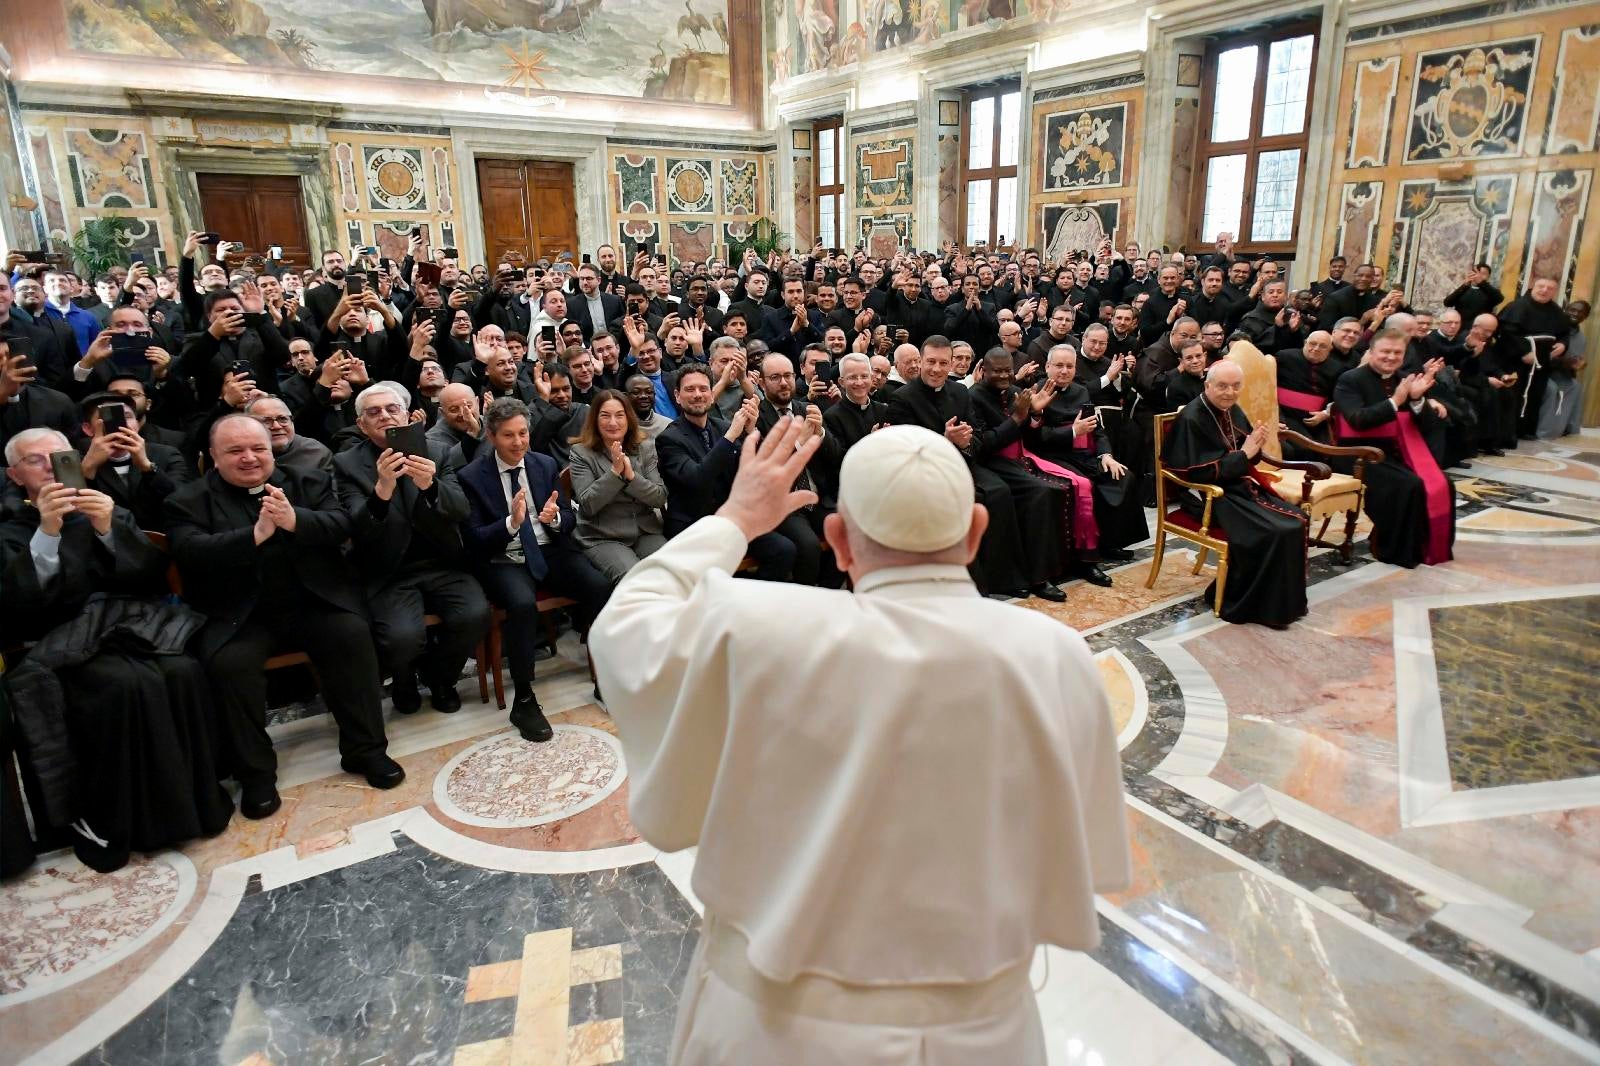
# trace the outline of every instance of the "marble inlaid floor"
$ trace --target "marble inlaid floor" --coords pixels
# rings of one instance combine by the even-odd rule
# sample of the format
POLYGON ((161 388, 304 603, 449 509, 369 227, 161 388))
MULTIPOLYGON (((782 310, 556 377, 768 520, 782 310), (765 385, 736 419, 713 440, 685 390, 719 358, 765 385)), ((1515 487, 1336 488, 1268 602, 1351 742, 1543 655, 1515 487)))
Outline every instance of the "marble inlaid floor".
MULTIPOLYGON (((1103 942, 1093 953, 1040 952, 1033 973, 1052 1066, 1242 1063, 1600 1063, 1600 622, 1600 442, 1588 436, 1523 448, 1459 476, 1457 559, 1409 572, 1371 562, 1361 545, 1351 566, 1324 552, 1311 559, 1310 616, 1284 632, 1219 624, 1199 598, 1213 573, 1189 574, 1193 556, 1173 550, 1153 589, 1145 588, 1149 550, 1116 571, 1113 589, 1071 584, 1068 604, 1026 604, 1086 633, 1107 690, 1124 763, 1136 881, 1099 904, 1103 942)), ((568 636, 538 682, 558 739, 527 746, 466 679, 462 712, 390 718, 391 751, 409 772, 402 788, 378 793, 339 771, 331 725, 315 700, 274 717, 285 803, 280 814, 100 876, 57 854, 0 887, 0 1063, 440 1063, 663 1063, 699 920, 691 852, 663 855, 640 840, 627 818, 628 772, 609 716, 592 702, 579 648, 568 636)))

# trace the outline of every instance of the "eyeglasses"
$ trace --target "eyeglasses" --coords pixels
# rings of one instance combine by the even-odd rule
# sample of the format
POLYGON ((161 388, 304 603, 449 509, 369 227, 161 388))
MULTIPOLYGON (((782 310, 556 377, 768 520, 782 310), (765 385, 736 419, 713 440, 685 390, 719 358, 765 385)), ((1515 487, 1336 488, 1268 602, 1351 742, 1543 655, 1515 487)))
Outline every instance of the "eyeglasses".
POLYGON ((265 426, 282 425, 286 426, 294 424, 291 416, 285 415, 283 416, 255 416, 257 421, 265 426))
POLYGON ((371 406, 364 408, 362 413, 365 417, 374 418, 384 415, 398 417, 406 415, 406 408, 398 404, 390 404, 385 406, 377 407, 371 406))

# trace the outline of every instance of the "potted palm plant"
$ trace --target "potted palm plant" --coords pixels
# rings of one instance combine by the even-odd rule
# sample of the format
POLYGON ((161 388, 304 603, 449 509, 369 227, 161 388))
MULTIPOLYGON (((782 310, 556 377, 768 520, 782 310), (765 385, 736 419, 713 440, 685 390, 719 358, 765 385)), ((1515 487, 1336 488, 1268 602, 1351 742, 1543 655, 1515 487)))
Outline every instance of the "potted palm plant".
POLYGON ((119 217, 102 217, 85 220, 77 232, 69 241, 68 250, 81 276, 87 279, 96 278, 113 266, 120 265, 126 266, 129 262, 128 252, 130 220, 119 217))

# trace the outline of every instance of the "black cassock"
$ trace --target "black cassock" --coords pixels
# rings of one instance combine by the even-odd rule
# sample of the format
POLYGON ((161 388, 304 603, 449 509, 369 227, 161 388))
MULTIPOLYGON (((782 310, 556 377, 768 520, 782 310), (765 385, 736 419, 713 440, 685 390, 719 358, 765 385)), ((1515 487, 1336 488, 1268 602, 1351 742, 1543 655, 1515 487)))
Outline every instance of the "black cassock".
MULTIPOLYGON (((1019 591, 1049 579, 1051 575, 1035 566, 1033 553, 1028 552, 1009 486, 996 474, 972 461, 974 445, 965 450, 974 479, 977 501, 987 508, 990 520, 971 569, 974 579, 984 593, 1019 591)), ((973 426, 975 417, 967 388, 950 379, 936 392, 919 380, 912 380, 896 390, 888 405, 891 423, 917 425, 943 436, 950 418, 973 426)), ((1051 539, 1052 531, 1048 528, 1032 532, 1035 543, 1051 539)))
MULTIPOLYGON (((1319 363, 1312 363, 1300 348, 1289 348, 1276 353, 1276 382, 1280 421, 1289 429, 1324 444, 1332 444, 1331 419, 1325 419, 1314 426, 1306 425, 1306 418, 1330 406, 1333 390, 1343 366, 1330 356, 1319 363)), ((1285 445, 1286 455, 1291 448, 1285 445)))
POLYGON ((1368 542, 1373 556, 1380 561, 1407 568, 1450 560, 1454 536, 1453 488, 1438 467, 1422 433, 1435 419, 1425 404, 1420 414, 1413 414, 1408 407, 1402 418, 1390 398, 1401 375, 1385 379, 1369 366, 1359 366, 1341 376, 1335 389, 1336 434, 1341 444, 1376 445, 1386 454, 1385 462, 1366 466, 1365 510, 1374 526, 1368 542))
POLYGON ((1068 490, 1040 478, 1022 461, 1020 447, 1025 429, 1011 415, 1018 389, 1010 386, 1002 395, 984 383, 970 389, 974 419, 973 458, 980 466, 1001 478, 1010 490, 1016 515, 1031 553, 1034 572, 1045 574, 1048 581, 1061 575, 1067 560, 1077 558, 1072 546, 1068 490), (1033 530, 1050 530, 1051 536, 1036 535, 1033 530))
MULTIPOLYGON (((73 842, 80 861, 101 872, 120 868, 133 850, 152 851, 224 829, 234 808, 218 781, 212 723, 216 713, 204 669, 188 654, 152 654, 114 638, 103 641, 98 652, 86 660, 54 671, 61 687, 68 740, 77 765, 77 788, 71 812, 52 812, 52 822, 82 822, 73 842)), ((36 640, 77 617, 92 593, 155 598, 165 593, 166 558, 148 542, 125 509, 115 509, 109 548, 82 515, 68 514, 63 526, 56 574, 41 585, 28 543, 38 526, 37 512, 29 506, 8 507, 0 528, 0 555, 6 559, 0 574, 0 601, 5 603, 5 639, 36 640)))
MULTIPOLYGON (((1222 486, 1225 494, 1214 502, 1212 512, 1214 527, 1220 525, 1229 544, 1229 562, 1220 617, 1230 622, 1286 625, 1306 614, 1306 518, 1299 509, 1285 502, 1252 477, 1253 463, 1241 449, 1252 428, 1238 405, 1223 413, 1202 397, 1190 403, 1174 419, 1163 446, 1164 466, 1185 480, 1222 486)), ((1204 504, 1195 493, 1184 492, 1179 504, 1198 519, 1204 504)))
POLYGON ((1028 435, 1029 447, 1041 457, 1077 472, 1093 483, 1095 518, 1098 527, 1100 548, 1117 550, 1147 538, 1149 531, 1140 495, 1137 470, 1129 464, 1129 472, 1117 480, 1103 469, 1100 458, 1114 452, 1105 427, 1097 425, 1088 448, 1076 447, 1071 428, 1078 415, 1091 405, 1090 394, 1083 384, 1075 382, 1067 388, 1058 392, 1042 413, 1041 425, 1028 435))
POLYGON ((1498 316, 1502 337, 1513 345, 1518 360, 1531 349, 1537 358, 1534 365, 1520 364, 1514 368, 1523 375, 1518 384, 1517 432, 1523 436, 1533 437, 1549 374, 1549 365, 1554 345, 1565 340, 1573 328, 1560 306, 1553 301, 1544 303, 1535 302, 1529 293, 1524 293, 1500 311, 1498 316))

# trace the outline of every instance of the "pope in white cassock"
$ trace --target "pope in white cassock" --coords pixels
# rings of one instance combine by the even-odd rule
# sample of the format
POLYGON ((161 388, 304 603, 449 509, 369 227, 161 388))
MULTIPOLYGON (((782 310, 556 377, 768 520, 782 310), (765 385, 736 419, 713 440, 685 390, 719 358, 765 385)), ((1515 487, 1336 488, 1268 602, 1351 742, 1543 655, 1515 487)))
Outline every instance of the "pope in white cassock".
POLYGON ((854 592, 732 579, 749 543, 816 496, 791 490, 820 439, 787 416, 762 441, 747 440, 728 502, 637 565, 618 587, 591 632, 590 648, 631 769, 631 818, 646 840, 667 851, 699 846, 692 884, 705 907, 703 930, 682 994, 672 1062, 690 1064, 1028 1066, 1045 1063, 1044 1038, 1027 972, 1038 944, 1085 950, 1099 942, 1093 894, 1126 886, 1129 864, 1119 760, 1103 686, 1083 638, 1047 616, 980 596, 966 572, 988 521, 964 460, 952 443, 922 428, 903 426, 876 431, 848 451, 841 470, 837 513, 826 518, 825 535, 854 592))

